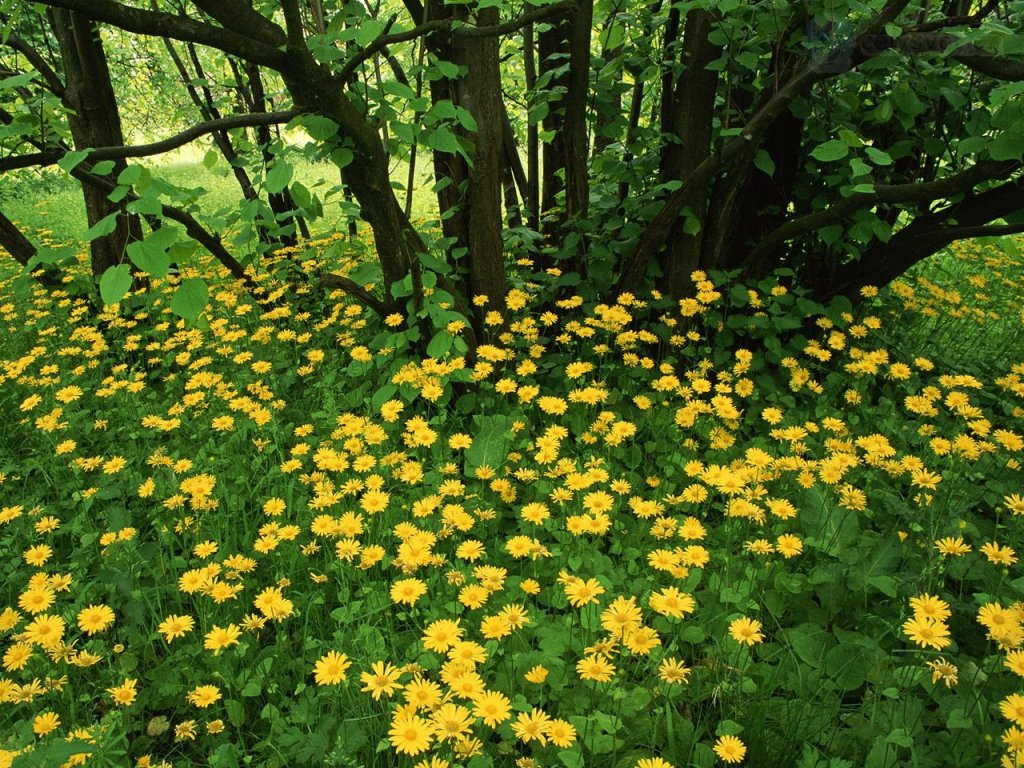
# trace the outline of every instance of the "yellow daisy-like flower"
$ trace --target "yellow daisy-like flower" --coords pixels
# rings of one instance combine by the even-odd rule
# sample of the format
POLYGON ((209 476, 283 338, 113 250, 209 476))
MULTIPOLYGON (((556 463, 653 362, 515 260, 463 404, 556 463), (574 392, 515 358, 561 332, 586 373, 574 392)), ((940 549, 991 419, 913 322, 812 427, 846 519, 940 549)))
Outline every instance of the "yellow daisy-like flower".
POLYGON ((414 578, 410 578, 397 581, 391 587, 390 594, 392 601, 397 604, 414 605, 427 591, 427 587, 421 580, 414 578))
POLYGON ((725 763, 733 764, 742 762, 746 754, 746 747, 738 737, 731 735, 726 735, 719 738, 715 743, 713 748, 716 755, 725 763))
POLYGON ((80 629, 88 635, 92 635, 106 630, 113 624, 115 617, 113 610, 108 606, 104 604, 98 605, 91 605, 79 612, 77 619, 77 624, 80 629))
POLYGON ((940 651, 951 644, 948 629, 943 622, 928 618, 915 618, 908 619, 903 625, 903 631, 912 641, 921 647, 930 647, 940 651))
POLYGON ((320 686, 329 685, 337 685, 346 679, 346 671, 352 664, 346 654, 337 652, 332 650, 320 658, 316 663, 314 667, 315 682, 320 686))
POLYGON ((216 685, 202 685, 192 690, 187 696, 188 701, 198 708, 206 708, 222 698, 220 690, 216 685))
POLYGON ((428 750, 433 738, 431 722, 413 713, 405 713, 397 716, 392 720, 391 727, 388 733, 388 740, 397 753, 414 756, 428 750))
POLYGON ((36 735, 41 737, 46 735, 58 728, 61 722, 59 716, 55 713, 47 711, 38 715, 33 719, 33 731, 36 735))
POLYGON ((137 696, 137 679, 126 678, 121 685, 106 689, 108 693, 116 704, 123 706, 130 706, 135 700, 137 696))
POLYGON ((762 627, 761 622, 744 616, 736 619, 730 623, 729 630, 730 635, 736 642, 750 646, 760 643, 764 640, 764 636, 760 631, 762 627))
POLYGON ((194 619, 186 615, 172 615, 168 616, 158 627, 158 632, 164 635, 166 642, 170 643, 174 639, 184 636, 194 628, 194 619))

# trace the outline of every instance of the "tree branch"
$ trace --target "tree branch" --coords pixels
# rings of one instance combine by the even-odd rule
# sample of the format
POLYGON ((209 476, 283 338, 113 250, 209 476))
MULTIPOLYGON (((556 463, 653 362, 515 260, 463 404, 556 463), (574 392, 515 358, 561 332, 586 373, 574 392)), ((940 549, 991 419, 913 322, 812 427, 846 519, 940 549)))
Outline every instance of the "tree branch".
POLYGON ((65 91, 64 84, 61 79, 45 60, 38 51, 15 34, 11 33, 4 42, 4 44, 21 54, 35 69, 42 77, 50 91, 59 98, 63 98, 65 91))
POLYGON ((942 33, 923 33, 914 32, 900 36, 895 43, 897 48, 909 55, 925 53, 941 53, 975 71, 996 79, 1008 81, 1024 81, 1024 61, 1016 60, 994 54, 972 44, 957 45, 959 40, 956 36, 942 33))
MULTIPOLYGON (((300 114, 300 109, 283 111, 229 116, 200 123, 186 130, 160 141, 142 145, 103 147, 90 150, 85 159, 91 162, 119 159, 145 157, 164 153, 182 146, 204 135, 237 128, 286 123, 300 114)), ((0 159, 0 173, 21 168, 49 166, 55 164, 70 152, 65 150, 54 150, 0 159)))
POLYGON ((320 281, 326 287, 332 289, 340 289, 358 299, 369 307, 381 317, 386 317, 390 312, 389 306, 349 278, 333 273, 328 273, 319 276, 320 281))
POLYGON ((751 251, 747 259, 748 263, 755 263, 787 240, 841 222, 852 212, 884 204, 924 203, 967 192, 984 181, 1007 178, 1020 164, 1014 161, 998 162, 983 161, 962 172, 931 182, 876 186, 873 192, 855 193, 828 208, 788 221, 765 235, 751 251))
POLYGON ((346 63, 337 77, 342 82, 346 82, 360 65, 390 45, 413 40, 433 32, 442 31, 449 31, 456 36, 475 38, 479 37, 500 36, 517 30, 528 24, 553 16, 563 14, 576 8, 576 0, 563 0, 555 4, 538 8, 502 24, 487 26, 466 25, 454 19, 440 19, 424 22, 406 31, 388 34, 394 19, 388 25, 380 36, 346 63))
POLYGON ((41 5, 76 11, 93 20, 111 24, 127 31, 151 36, 166 37, 186 42, 192 42, 213 48, 276 69, 287 68, 289 59, 286 52, 267 42, 240 34, 232 30, 197 21, 188 17, 161 12, 140 9, 124 5, 113 0, 38 0, 41 5))

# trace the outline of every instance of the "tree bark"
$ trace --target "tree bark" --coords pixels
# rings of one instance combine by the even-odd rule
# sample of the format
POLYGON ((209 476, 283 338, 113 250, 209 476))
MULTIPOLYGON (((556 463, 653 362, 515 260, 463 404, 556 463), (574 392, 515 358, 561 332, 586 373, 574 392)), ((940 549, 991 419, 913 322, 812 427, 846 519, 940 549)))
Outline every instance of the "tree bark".
MULTIPOLYGON (((68 120, 76 150, 104 146, 120 146, 124 143, 118 108, 103 48, 97 28, 91 21, 75 12, 54 8, 50 12, 50 19, 60 48, 65 70, 65 85, 64 104, 70 110, 68 120)), ((104 193, 90 186, 82 186, 87 218, 90 227, 109 215, 118 214, 114 231, 92 241, 90 245, 93 274, 98 277, 111 267, 121 263, 125 257, 125 247, 130 240, 141 238, 141 225, 138 217, 127 213, 123 205, 110 202, 104 193)), ((126 162, 114 161, 114 176, 126 167, 126 162)))
MULTIPOLYGON (((707 68, 721 53, 721 49, 708 40, 714 18, 707 10, 698 9, 687 12, 681 55, 682 73, 672 86, 669 93, 663 95, 662 131, 665 136, 662 150, 660 170, 662 182, 683 180, 710 154, 712 126, 718 82, 718 73, 707 68)), ((684 217, 677 218, 666 247, 659 257, 662 275, 660 288, 672 298, 681 298, 691 290, 690 274, 700 267, 702 260, 701 247, 708 202, 708 189, 706 185, 690 187, 684 205, 691 213, 698 231, 690 233, 684 231, 684 217)))
MULTIPOLYGON (((503 310, 506 286, 502 238, 502 198, 501 181, 503 168, 504 122, 504 107, 501 95, 498 39, 494 37, 480 38, 456 38, 455 45, 456 62, 466 68, 467 73, 456 82, 455 90, 459 105, 468 110, 477 124, 477 131, 468 137, 475 145, 468 174, 467 203, 468 227, 469 297, 484 295, 488 298, 487 309, 503 310)), ((491 25, 498 23, 498 8, 492 7, 477 11, 477 24, 491 25)))
POLYGON ((31 258, 36 254, 37 250, 30 240, 0 211, 0 244, 21 266, 26 266, 31 258))

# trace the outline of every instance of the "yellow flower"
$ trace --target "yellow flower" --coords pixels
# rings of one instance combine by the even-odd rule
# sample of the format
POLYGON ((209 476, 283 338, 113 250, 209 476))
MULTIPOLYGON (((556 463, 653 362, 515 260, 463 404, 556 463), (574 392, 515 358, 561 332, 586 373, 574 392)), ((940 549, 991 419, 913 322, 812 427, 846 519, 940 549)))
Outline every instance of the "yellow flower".
POLYGON ((732 735, 726 735, 721 737, 715 742, 714 749, 715 754, 724 762, 731 764, 742 762, 746 753, 746 747, 740 739, 732 735))
POLYGON ((108 693, 116 704, 123 706, 130 706, 135 700, 137 696, 137 689, 136 691, 137 679, 126 678, 121 685, 106 689, 108 693))
POLYGON ((747 617, 741 617, 734 620, 730 623, 729 630, 730 634, 738 643, 752 646, 763 641, 765 636, 760 632, 762 625, 758 620, 754 620, 747 617))
POLYGON ((332 650, 320 658, 314 666, 314 674, 317 685, 337 685, 346 679, 345 671, 352 665, 346 654, 336 652, 332 650))
POLYGON ((947 537, 935 541, 935 548, 944 556, 961 556, 971 551, 971 546, 965 543, 962 537, 947 537))
POLYGON ((578 662, 576 666, 576 670, 581 679, 589 681, 600 682, 607 682, 611 680, 614 675, 616 670, 614 665, 603 656, 595 654, 586 657, 578 662))
POLYGON ((196 686, 187 696, 188 701, 198 708, 206 708, 222 698, 221 692, 217 686, 211 685, 196 686))
POLYGON ((655 593, 650 597, 649 602, 651 609, 662 615, 672 618, 681 618, 686 614, 691 613, 695 610, 696 604, 692 596, 673 587, 667 587, 655 593))
POLYGON ((549 672, 547 668, 541 665, 536 665, 527 672, 524 677, 528 682, 536 684, 542 684, 547 679, 549 672))
POLYGON ((430 721, 411 713, 404 713, 396 716, 392 721, 388 737, 390 743, 397 753, 413 756, 428 750, 432 741, 432 727, 430 721))
POLYGON ((234 624, 230 624, 226 627, 222 628, 216 625, 205 635, 204 642, 204 649, 212 651, 216 655, 222 650, 228 647, 238 644, 241 632, 238 626, 234 624))
POLYGON ((936 650, 941 650, 951 644, 948 629, 944 623, 928 618, 915 618, 906 621, 903 625, 903 631, 912 641, 921 647, 930 647, 936 650))
POLYGON ((543 746, 547 741, 547 731, 551 718, 542 710, 536 707, 529 713, 521 712, 512 726, 513 731, 518 739, 525 743, 536 740, 543 746))
POLYGON ((392 601, 397 604, 415 605, 419 598, 427 592, 427 587, 421 580, 413 578, 396 581, 391 587, 390 594, 392 601))
POLYGON ((35 717, 33 721, 33 732, 38 736, 42 737, 59 727, 60 723, 60 717, 55 713, 49 711, 40 714, 35 717))
POLYGON ((401 674, 401 669, 395 667, 389 663, 382 661, 377 661, 372 664, 370 672, 361 673, 360 678, 364 685, 361 691, 370 693, 375 701, 380 699, 382 695, 390 696, 403 687, 398 681, 401 674))
POLYGON ((77 619, 77 623, 79 628, 88 635, 92 635, 96 633, 105 631, 109 626, 113 624, 115 617, 113 610, 107 605, 101 604, 99 605, 91 605, 79 612, 77 619))
POLYGON ((165 636, 165 641, 169 643, 176 638, 181 637, 192 630, 194 626, 194 619, 186 615, 172 615, 167 616, 158 628, 158 632, 165 636))
POLYGON ((498 692, 487 691, 474 698, 474 716, 482 720, 487 726, 494 728, 509 719, 511 712, 510 699, 498 692))

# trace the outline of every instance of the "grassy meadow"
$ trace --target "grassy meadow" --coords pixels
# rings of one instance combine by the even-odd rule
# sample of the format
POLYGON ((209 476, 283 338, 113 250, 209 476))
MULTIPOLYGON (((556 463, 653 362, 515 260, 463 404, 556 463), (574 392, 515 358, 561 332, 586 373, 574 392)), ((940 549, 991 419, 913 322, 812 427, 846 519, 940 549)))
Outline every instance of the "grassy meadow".
MULTIPOLYGON (((178 280, 218 270, 198 262, 100 315, 62 289, 0 280, 0 766, 302 766, 707 768, 718 765, 800 768, 1024 765, 1024 343, 1024 262, 1018 241, 963 242, 860 304, 816 305, 782 276, 749 287, 695 272, 695 297, 674 305, 659 296, 622 295, 614 306, 563 293, 550 303, 552 277, 520 263, 505 317, 489 317, 491 331, 470 361, 456 320, 425 359, 413 354, 416 331, 398 314, 382 320, 340 293, 287 285, 273 267, 260 274, 267 306, 227 279, 212 285, 206 314, 189 325, 169 311, 169 294, 178 280)), ((26 179, 4 205, 11 218, 59 243, 85 230, 72 190, 26 179)), ((328 231, 345 224, 330 221, 303 250, 305 270, 328 258, 340 270, 357 266, 359 251, 328 231)), ((166 169, 184 184, 189 165, 166 169)), ((226 179, 223 206, 237 195, 226 179)))

